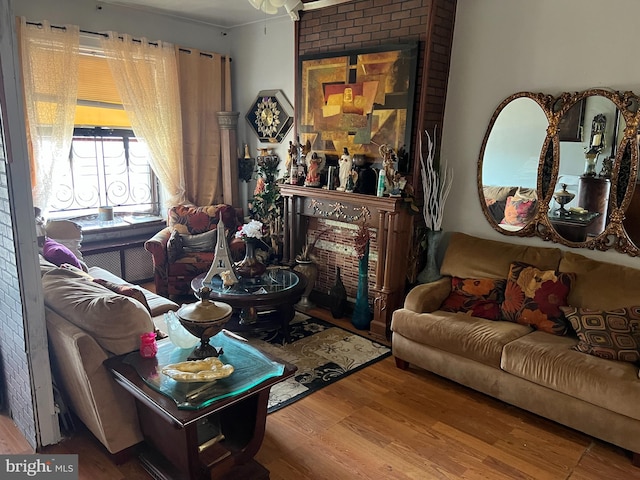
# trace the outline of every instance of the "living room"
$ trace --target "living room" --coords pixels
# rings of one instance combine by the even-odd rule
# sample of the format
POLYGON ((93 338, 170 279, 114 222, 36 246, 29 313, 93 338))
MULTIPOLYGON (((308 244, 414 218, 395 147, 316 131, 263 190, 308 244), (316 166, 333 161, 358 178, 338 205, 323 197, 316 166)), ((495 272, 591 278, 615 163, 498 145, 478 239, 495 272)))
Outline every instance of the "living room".
MULTIPOLYGON (((544 92, 552 94, 597 87, 639 91, 630 54, 635 27, 633 19, 639 8, 632 0, 617 0, 607 9, 592 1, 539 2, 517 3, 500 0, 477 2, 459 0, 457 5, 453 46, 442 135, 441 155, 454 170, 454 188, 445 211, 443 229, 447 231, 460 231, 485 238, 504 240, 504 236, 496 232, 484 217, 477 190, 477 163, 483 137, 496 106, 509 95, 521 91, 544 92), (611 48, 608 34, 615 38, 616 49, 611 48)), ((109 30, 173 42, 180 45, 229 54, 234 62, 234 109, 245 113, 259 90, 281 89, 292 102, 295 97, 295 73, 297 62, 294 53, 295 24, 285 15, 277 19, 233 28, 228 31, 108 5, 97 11, 95 3, 77 1, 55 2, 24 0, 13 4, 14 13, 34 21, 47 20, 54 24, 72 23, 91 31, 109 30)), ((580 248, 580 254, 614 263, 639 267, 638 259, 611 250, 604 252, 580 248)), ((259 144, 245 122, 240 121, 238 131, 239 144, 248 143, 254 155, 259 144)), ((508 242, 540 246, 549 245, 536 238, 509 237, 508 242)), ((276 147, 276 154, 285 159, 289 137, 276 147)), ((24 177, 11 179, 18 185, 26 184, 24 177)))

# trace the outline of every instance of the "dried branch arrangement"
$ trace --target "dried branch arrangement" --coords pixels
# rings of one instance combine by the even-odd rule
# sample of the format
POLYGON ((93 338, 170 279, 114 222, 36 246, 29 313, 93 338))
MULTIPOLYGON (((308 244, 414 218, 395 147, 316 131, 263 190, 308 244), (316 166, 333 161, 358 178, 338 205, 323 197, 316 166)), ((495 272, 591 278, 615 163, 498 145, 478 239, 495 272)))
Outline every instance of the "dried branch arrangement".
POLYGON ((422 183, 424 195, 423 214, 426 226, 433 231, 438 231, 442 229, 442 225, 445 203, 451 189, 453 178, 453 170, 447 168, 445 163, 440 160, 436 165, 435 152, 435 128, 434 130, 434 141, 425 130, 427 141, 427 156, 426 161, 423 155, 422 140, 420 140, 420 155, 422 183))

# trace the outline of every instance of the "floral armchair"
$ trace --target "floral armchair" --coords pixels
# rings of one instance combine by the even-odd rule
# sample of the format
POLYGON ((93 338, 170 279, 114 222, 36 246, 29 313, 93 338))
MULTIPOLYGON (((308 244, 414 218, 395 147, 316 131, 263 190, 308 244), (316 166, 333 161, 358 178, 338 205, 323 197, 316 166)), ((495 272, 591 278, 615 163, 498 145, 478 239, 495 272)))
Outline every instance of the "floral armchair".
POLYGON ((238 226, 242 224, 242 212, 229 205, 221 204, 209 206, 182 205, 171 207, 168 212, 167 227, 145 242, 145 248, 153 257, 155 292, 167 298, 191 294, 191 280, 200 274, 208 271, 213 261, 217 224, 222 217, 232 252, 232 257, 236 258, 232 241, 238 226))

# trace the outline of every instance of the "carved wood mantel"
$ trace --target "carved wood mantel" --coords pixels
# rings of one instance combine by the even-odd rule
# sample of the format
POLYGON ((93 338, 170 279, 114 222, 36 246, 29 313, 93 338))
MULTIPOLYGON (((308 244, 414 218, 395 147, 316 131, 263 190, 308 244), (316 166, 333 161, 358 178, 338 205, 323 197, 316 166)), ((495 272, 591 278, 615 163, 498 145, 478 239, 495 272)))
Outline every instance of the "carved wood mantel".
POLYGON ((378 245, 377 250, 378 259, 375 274, 375 283, 372 287, 374 314, 369 333, 382 339, 389 339, 392 312, 401 306, 404 299, 405 282, 412 220, 402 199, 359 194, 290 185, 281 185, 280 192, 285 199, 284 206, 284 214, 285 228, 283 262, 289 263, 294 261, 296 253, 300 251, 305 238, 303 216, 319 217, 349 223, 359 223, 363 221, 377 230, 378 245))

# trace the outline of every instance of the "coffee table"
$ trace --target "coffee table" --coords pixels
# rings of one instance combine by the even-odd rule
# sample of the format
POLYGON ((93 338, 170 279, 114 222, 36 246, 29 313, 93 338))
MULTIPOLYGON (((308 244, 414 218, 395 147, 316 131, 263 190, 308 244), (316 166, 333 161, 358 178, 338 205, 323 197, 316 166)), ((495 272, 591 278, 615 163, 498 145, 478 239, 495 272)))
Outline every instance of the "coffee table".
POLYGON ((306 278, 292 270, 281 268, 270 269, 259 278, 242 278, 233 287, 225 287, 217 275, 207 286, 203 283, 206 273, 199 275, 192 280, 191 285, 194 294, 198 297, 198 291, 205 285, 212 289, 209 299, 220 301, 231 305, 234 310, 234 314, 224 328, 239 333, 280 329, 289 343, 290 339, 289 324, 295 314, 294 304, 299 301, 306 287, 306 278))
POLYGON ((293 375, 297 368, 292 364, 276 359, 238 339, 231 337, 223 331, 211 338, 211 344, 224 348, 220 360, 234 366, 235 370, 230 377, 211 383, 187 383, 177 382, 159 372, 162 366, 186 360, 191 350, 177 348, 167 339, 159 341, 157 357, 149 359, 143 358, 137 352, 108 358, 104 363, 119 384, 135 399, 141 429, 146 442, 140 454, 141 465, 156 479, 176 480, 193 479, 235 479, 242 478, 269 479, 269 471, 252 458, 259 451, 264 435, 270 387, 293 375))

